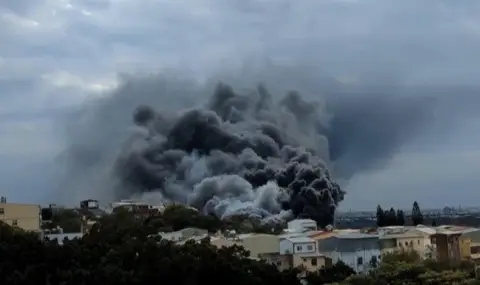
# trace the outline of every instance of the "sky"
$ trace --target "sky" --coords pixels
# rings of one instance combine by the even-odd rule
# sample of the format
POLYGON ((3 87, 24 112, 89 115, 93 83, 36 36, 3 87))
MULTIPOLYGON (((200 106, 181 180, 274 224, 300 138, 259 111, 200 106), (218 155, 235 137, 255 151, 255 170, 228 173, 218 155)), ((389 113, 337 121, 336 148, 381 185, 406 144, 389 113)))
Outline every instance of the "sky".
POLYGON ((339 81, 348 84, 419 86, 453 87, 449 95, 455 108, 437 109, 434 121, 423 135, 413 138, 403 145, 383 168, 355 175, 344 186, 348 193, 340 209, 371 209, 378 205, 409 208, 415 199, 424 207, 463 206, 478 206, 480 177, 480 117, 472 112, 476 99, 456 92, 456 88, 477 86, 477 78, 480 73, 480 2, 475 0, 454 1, 438 0, 413 1, 367 0, 302 0, 298 1, 276 0, 143 0, 16 0, 0 2, 0 149, 0 193, 15 201, 47 203, 55 198, 50 195, 59 184, 58 158, 69 142, 65 137, 65 116, 90 101, 106 95, 118 85, 120 73, 152 73, 174 69, 194 78, 203 79, 223 71, 239 69, 246 59, 267 58, 273 62, 291 66, 310 66, 339 81))

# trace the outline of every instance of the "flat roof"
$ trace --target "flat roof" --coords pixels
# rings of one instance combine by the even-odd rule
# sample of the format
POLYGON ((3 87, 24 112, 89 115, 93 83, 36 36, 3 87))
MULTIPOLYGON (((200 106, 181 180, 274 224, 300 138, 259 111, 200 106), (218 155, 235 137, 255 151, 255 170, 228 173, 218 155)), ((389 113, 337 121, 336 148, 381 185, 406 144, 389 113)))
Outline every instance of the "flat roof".
POLYGON ((290 241, 293 243, 309 243, 314 242, 316 241, 311 238, 307 237, 291 237, 286 239, 290 241))
POLYGON ((358 233, 353 232, 351 233, 342 233, 335 236, 336 238, 343 239, 372 239, 379 238, 379 236, 378 234, 374 234, 358 233))

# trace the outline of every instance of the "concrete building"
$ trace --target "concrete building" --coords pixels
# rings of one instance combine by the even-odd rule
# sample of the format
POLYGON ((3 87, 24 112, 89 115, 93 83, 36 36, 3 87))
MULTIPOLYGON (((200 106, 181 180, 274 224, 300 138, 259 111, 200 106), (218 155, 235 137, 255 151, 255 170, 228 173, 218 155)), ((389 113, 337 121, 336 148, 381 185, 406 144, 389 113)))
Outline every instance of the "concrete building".
POLYGON ((436 228, 436 233, 431 236, 431 243, 435 246, 436 250, 436 256, 437 260, 442 261, 456 262, 469 258, 470 254, 468 253, 471 246, 471 242, 469 241, 468 236, 462 239, 462 236, 477 230, 468 227, 450 226, 441 226, 436 228))
POLYGON ((327 257, 331 258, 332 262, 335 263, 341 261, 351 267, 358 273, 365 272, 376 266, 381 261, 381 253, 379 240, 379 236, 375 234, 353 233, 342 233, 316 241, 318 242, 318 250, 327 257))
POLYGON ((291 221, 287 224, 289 230, 298 232, 313 231, 317 231, 317 224, 314 220, 308 219, 296 219, 291 221))
POLYGON ((40 231, 41 221, 41 207, 38 205, 28 204, 12 203, 8 203, 5 197, 2 197, 0 204, 0 221, 1 221, 11 226, 20 228, 29 231, 40 231))
POLYGON ((418 253, 421 258, 434 258, 436 252, 435 245, 431 241, 431 236, 437 232, 433 229, 425 227, 408 227, 399 226, 395 227, 386 227, 379 230, 380 247, 383 254, 401 251, 414 251, 418 253))
POLYGON ((281 240, 279 244, 280 248, 279 249, 279 254, 310 254, 317 253, 317 246, 315 240, 307 237, 294 237, 290 238, 286 238, 281 240))
POLYGON ((260 258, 266 258, 277 265, 278 268, 284 268, 301 267, 308 271, 315 271, 327 266, 331 266, 331 260, 324 255, 319 253, 316 242, 313 238, 305 237, 289 237, 280 239, 279 248, 279 253, 277 254, 266 255, 260 254, 260 258))
POLYGON ((460 252, 462 259, 480 260, 480 229, 472 229, 471 231, 467 231, 463 233, 460 237, 460 252))

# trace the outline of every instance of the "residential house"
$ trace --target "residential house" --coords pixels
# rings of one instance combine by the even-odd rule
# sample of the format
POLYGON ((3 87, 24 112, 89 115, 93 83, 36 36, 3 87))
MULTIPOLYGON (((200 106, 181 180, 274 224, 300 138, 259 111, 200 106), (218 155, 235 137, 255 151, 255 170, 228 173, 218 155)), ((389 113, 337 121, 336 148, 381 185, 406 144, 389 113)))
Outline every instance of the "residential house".
POLYGON ((13 203, 7 203, 7 199, 5 197, 1 197, 0 202, 0 221, 5 223, 11 226, 20 228, 29 231, 35 231, 39 232, 41 227, 41 207, 38 205, 29 204, 13 203))
POLYGON ((333 264, 334 263, 341 261, 351 267, 357 272, 365 272, 374 267, 380 262, 381 257, 381 253, 379 239, 379 234, 370 234, 351 232, 348 233, 342 233, 322 239, 318 240, 318 250, 326 256, 332 259, 333 264))
POLYGON ((307 237, 292 237, 288 238, 280 239, 280 247, 279 254, 284 255, 291 256, 286 259, 292 267, 296 267, 301 266, 310 271, 315 271, 326 266, 330 265, 330 263, 327 259, 326 256, 320 253, 317 248, 317 244, 315 240, 311 238, 307 237))
POLYGON ((468 228, 463 231, 459 238, 460 256, 461 260, 473 260, 480 259, 480 229, 472 228, 468 228))
MULTIPOLYGON (((461 239, 463 241, 469 245, 469 255, 467 259, 469 259, 473 261, 475 265, 475 269, 476 277, 480 279, 480 231, 479 229, 475 229, 466 233, 462 234, 461 239)), ((463 245, 461 248, 461 255, 465 256, 463 245)))
POLYGON ((442 261, 457 262, 463 259, 468 258, 468 249, 471 245, 467 238, 462 240, 462 235, 472 231, 472 228, 455 226, 441 226, 436 228, 436 233, 431 236, 431 240, 432 244, 436 247, 436 256, 437 260, 442 261))
POLYGON ((421 258, 433 258, 435 255, 435 247, 431 241, 431 236, 437 232, 433 229, 422 226, 410 227, 397 226, 399 227, 385 227, 380 229, 379 232, 380 247, 383 254, 401 251, 414 251, 418 253, 421 258))
POLYGON ((297 232, 314 231, 318 230, 317 229, 317 224, 314 220, 308 219, 297 219, 290 221, 287 225, 289 230, 297 232))

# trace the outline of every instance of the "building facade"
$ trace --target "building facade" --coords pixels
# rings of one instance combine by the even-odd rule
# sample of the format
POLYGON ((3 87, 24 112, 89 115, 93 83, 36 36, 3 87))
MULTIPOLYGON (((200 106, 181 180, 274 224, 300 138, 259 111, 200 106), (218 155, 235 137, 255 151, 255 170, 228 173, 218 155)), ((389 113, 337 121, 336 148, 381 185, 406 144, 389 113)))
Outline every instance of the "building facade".
POLYGON ((435 234, 435 230, 427 228, 407 227, 388 227, 379 231, 380 235, 380 245, 382 254, 384 254, 401 251, 416 251, 420 257, 424 259, 435 257, 436 249, 435 244, 432 243, 431 236, 435 234))
POLYGON ((250 256, 255 258, 259 256, 259 254, 268 253, 279 253, 280 247, 280 240, 278 236, 267 234, 249 234, 242 236, 241 234, 238 238, 238 244, 242 246, 250 252, 250 256))
POLYGON ((340 260, 352 268, 358 273, 365 272, 377 266, 381 259, 381 253, 379 240, 379 236, 376 234, 352 233, 344 233, 329 237, 318 241, 318 250, 327 257, 331 259, 334 264, 340 260))
POLYGON ((0 221, 1 221, 11 226, 20 228, 29 231, 40 231, 41 223, 41 207, 38 205, 27 204, 13 203, 7 203, 6 199, 2 199, 2 203, 0 203, 0 221))

